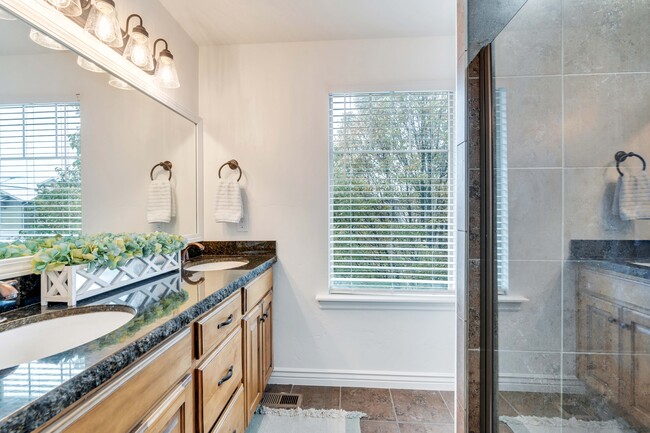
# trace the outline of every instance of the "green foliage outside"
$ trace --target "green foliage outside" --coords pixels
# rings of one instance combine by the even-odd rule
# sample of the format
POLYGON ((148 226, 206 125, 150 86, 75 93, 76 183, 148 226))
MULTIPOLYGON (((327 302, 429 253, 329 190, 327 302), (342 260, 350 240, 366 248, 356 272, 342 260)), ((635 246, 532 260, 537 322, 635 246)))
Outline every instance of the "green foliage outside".
POLYGON ((446 92, 365 94, 357 97, 332 96, 332 200, 331 259, 333 287, 343 289, 384 289, 409 290, 445 288, 449 278, 451 238, 449 230, 450 208, 449 175, 450 118, 451 94, 446 92))
POLYGON ((38 236, 61 234, 66 235, 81 234, 82 227, 81 200, 81 165, 80 132, 78 128, 76 132, 68 135, 68 145, 76 154, 72 164, 56 168, 57 178, 39 185, 36 196, 25 208, 25 220, 24 229, 19 232, 23 235, 38 236))

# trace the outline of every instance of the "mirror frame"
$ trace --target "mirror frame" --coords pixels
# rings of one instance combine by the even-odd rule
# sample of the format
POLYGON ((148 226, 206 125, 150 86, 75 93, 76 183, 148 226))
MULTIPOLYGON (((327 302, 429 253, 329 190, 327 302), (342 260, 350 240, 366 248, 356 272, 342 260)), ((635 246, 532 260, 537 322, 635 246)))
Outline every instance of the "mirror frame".
MULTIPOLYGON (((56 39, 72 51, 90 60, 107 71, 191 122, 195 125, 196 217, 196 233, 183 233, 189 242, 203 240, 204 228, 203 187, 203 123, 200 117, 183 106, 170 95, 155 85, 151 76, 126 60, 122 56, 87 33, 79 26, 62 14, 37 0, 0 0, 0 6, 34 28, 56 39)), ((0 279, 31 274, 31 256, 0 260, 0 279)))

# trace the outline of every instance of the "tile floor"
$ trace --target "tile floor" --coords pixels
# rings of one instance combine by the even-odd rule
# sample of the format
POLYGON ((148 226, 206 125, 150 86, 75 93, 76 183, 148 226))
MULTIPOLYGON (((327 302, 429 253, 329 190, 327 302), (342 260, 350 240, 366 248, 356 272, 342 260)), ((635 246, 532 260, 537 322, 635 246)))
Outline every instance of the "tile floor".
POLYGON ((454 433, 454 410, 454 392, 446 392, 409 390, 329 387, 286 385, 268 385, 266 392, 284 392, 299 393, 303 395, 302 408, 331 409, 342 409, 350 411, 361 411, 367 413, 368 417, 361 420, 361 433, 454 433))

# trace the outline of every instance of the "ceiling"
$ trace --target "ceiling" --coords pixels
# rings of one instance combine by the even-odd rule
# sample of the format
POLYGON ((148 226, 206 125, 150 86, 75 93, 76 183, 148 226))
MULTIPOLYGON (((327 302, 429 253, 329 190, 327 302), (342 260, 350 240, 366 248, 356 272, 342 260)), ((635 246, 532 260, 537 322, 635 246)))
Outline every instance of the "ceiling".
POLYGON ((159 0, 189 34, 199 46, 208 45, 329 40, 445 36, 455 36, 455 0, 220 0, 196 0, 189 2, 174 0, 159 0))

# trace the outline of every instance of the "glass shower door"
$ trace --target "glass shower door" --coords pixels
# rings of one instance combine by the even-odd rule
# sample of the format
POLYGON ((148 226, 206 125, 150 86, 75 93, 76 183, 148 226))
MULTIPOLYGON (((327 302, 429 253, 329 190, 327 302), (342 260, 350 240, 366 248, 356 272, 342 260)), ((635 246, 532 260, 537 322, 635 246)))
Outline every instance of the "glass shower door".
POLYGON ((499 296, 495 345, 495 417, 501 432, 650 432, 650 219, 650 182, 644 173, 645 162, 650 156, 650 25, 650 2, 639 1, 579 0, 529 0, 492 44, 494 135, 493 139, 494 167, 494 287, 499 296))

